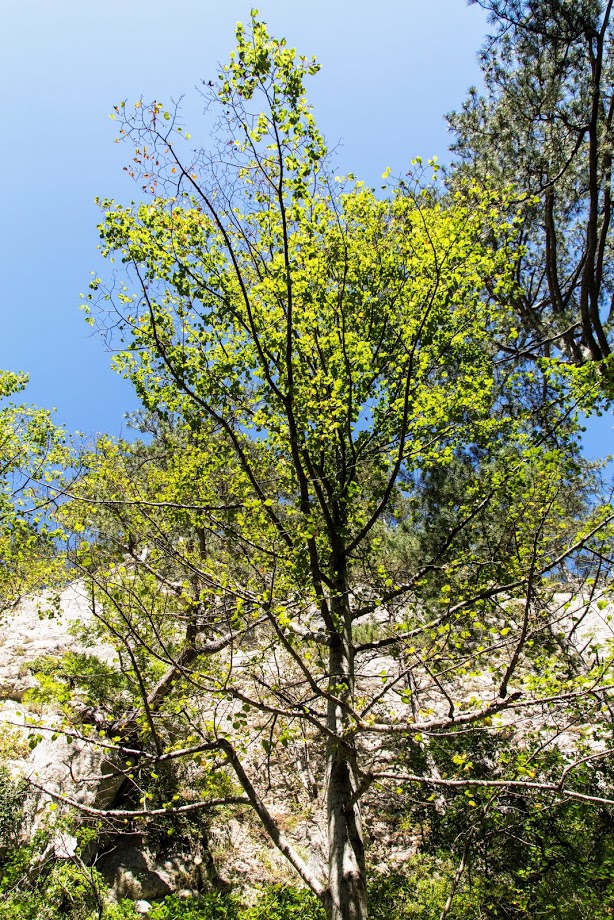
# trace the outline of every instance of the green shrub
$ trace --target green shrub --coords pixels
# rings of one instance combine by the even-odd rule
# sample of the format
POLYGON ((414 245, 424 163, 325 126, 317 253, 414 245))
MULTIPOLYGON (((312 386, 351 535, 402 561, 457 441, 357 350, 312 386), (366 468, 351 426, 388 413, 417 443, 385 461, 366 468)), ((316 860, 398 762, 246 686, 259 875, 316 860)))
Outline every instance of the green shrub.
POLYGON ((33 846, 15 849, 3 866, 0 881, 0 920, 91 920, 98 920, 103 909, 103 888, 100 877, 94 870, 82 867, 68 860, 42 859, 33 846))
POLYGON ((192 899, 182 899, 172 896, 165 898, 163 902, 155 906, 149 915, 150 920, 240 920, 237 903, 234 899, 214 891, 192 899))
POLYGON ((107 905, 103 915, 104 920, 141 920, 142 915, 137 912, 134 901, 125 899, 113 904, 107 905))
MULTIPOLYGON (((241 907, 237 899, 231 895, 224 895, 217 892, 210 892, 194 899, 181 899, 171 896, 153 908, 149 915, 150 920, 325 920, 324 910, 314 896, 306 890, 282 885, 274 885, 266 887, 261 893, 256 904, 250 907, 241 907)), ((108 913, 108 920, 125 920, 121 914, 108 913)), ((132 915, 126 914, 127 920, 131 920, 132 915)))
POLYGON ((82 701, 88 705, 98 706, 102 705, 110 714, 120 715, 124 709, 125 682, 122 674, 95 656, 85 653, 69 651, 59 656, 47 655, 39 657, 30 663, 29 670, 36 677, 38 685, 25 693, 24 701, 31 705, 69 707, 77 692, 82 701))
POLYGON ((240 914, 240 920, 325 920, 325 912, 317 899, 310 891, 279 885, 266 887, 255 905, 240 914))
POLYGON ((19 832, 24 810, 26 791, 26 787, 24 782, 13 778, 10 772, 5 766, 0 764, 0 848, 5 848, 15 843, 19 832))

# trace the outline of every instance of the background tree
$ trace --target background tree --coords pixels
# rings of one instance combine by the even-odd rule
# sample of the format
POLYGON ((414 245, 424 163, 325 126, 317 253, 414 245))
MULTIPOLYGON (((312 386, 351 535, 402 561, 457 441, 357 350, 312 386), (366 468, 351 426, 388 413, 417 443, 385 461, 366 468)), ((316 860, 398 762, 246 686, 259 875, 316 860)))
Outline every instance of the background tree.
POLYGON ((451 171, 454 177, 489 177, 500 186, 512 186, 523 205, 524 223, 522 239, 525 249, 516 269, 519 285, 513 303, 522 324, 522 334, 514 347, 508 341, 507 349, 523 356, 559 355, 579 366, 588 360, 597 363, 600 373, 610 380, 606 364, 610 354, 613 284, 611 273, 611 214, 613 85, 612 3, 593 0, 472 0, 488 12, 493 29, 484 44, 481 56, 485 95, 472 90, 461 110, 447 117, 456 137, 453 149, 460 158, 451 171))
MULTIPOLYGON (((318 66, 270 36, 253 14, 250 32, 238 26, 236 51, 210 94, 227 129, 217 153, 182 160, 179 115, 158 103, 117 108, 122 136, 136 143, 133 171, 153 197, 129 208, 104 201, 103 254, 124 264, 125 276, 110 287, 95 279, 90 296, 119 351, 115 360, 161 428, 151 448, 101 442, 64 513, 66 526, 80 534, 74 557, 92 584, 94 612, 123 653, 123 670, 137 706, 111 723, 109 745, 129 762, 118 768, 139 791, 138 771, 182 761, 203 766, 205 776, 230 775, 241 790, 234 802, 253 809, 267 834, 322 903, 330 920, 367 918, 364 822, 370 803, 408 787, 428 791, 488 787, 594 800, 567 781, 582 750, 570 745, 555 781, 534 771, 529 753, 500 764, 496 778, 485 778, 467 756, 438 763, 434 739, 475 731, 503 731, 540 709, 540 745, 554 744, 581 700, 587 745, 603 706, 610 658, 594 657, 574 671, 562 670, 554 639, 568 623, 567 601, 589 576, 603 577, 608 567, 611 509, 592 504, 569 514, 579 477, 570 406, 553 386, 545 427, 530 394, 538 378, 532 369, 510 370, 499 359, 496 340, 513 335, 514 237, 509 203, 486 191, 440 196, 434 163, 432 182, 391 188, 382 200, 354 179, 338 182, 328 171, 325 146, 304 96, 304 80, 318 66), (308 864, 294 848, 267 803, 267 790, 295 775, 299 763, 306 781, 294 791, 325 814, 326 846, 308 864), (427 481, 448 471, 464 487, 433 492, 427 481), (423 515, 407 535, 411 513, 423 515)), ((146 790, 136 808, 104 812, 125 819, 213 807, 219 799, 203 779, 203 794, 189 781, 153 809, 146 790)), ((601 585, 593 585, 579 603, 589 603, 601 585)))
MULTIPOLYGON (((25 594, 53 585, 61 576, 62 566, 53 541, 55 528, 47 514, 51 502, 48 486, 58 465, 65 461, 63 432, 54 425, 48 411, 6 401, 0 410, 0 613, 9 608, 25 594)), ((27 376, 0 370, 0 399, 5 401, 21 392, 27 384, 27 376)))

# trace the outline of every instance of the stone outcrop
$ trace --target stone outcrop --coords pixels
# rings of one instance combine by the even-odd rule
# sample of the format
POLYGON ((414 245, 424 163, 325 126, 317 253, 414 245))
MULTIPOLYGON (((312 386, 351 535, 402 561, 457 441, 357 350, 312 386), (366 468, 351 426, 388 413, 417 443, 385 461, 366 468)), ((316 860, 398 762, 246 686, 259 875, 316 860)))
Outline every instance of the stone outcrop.
MULTIPOLYGON (((58 599, 49 597, 27 598, 16 608, 5 614, 0 624, 0 720, 5 740, 3 753, 15 771, 21 772, 36 786, 73 797, 81 804, 90 805, 109 798, 109 781, 100 778, 111 771, 101 754, 90 745, 57 731, 61 721, 59 714, 28 700, 28 691, 34 690, 38 683, 33 671, 37 661, 49 657, 59 657, 67 651, 82 652, 93 655, 109 665, 115 660, 115 651, 111 646, 96 640, 89 604, 82 585, 76 582, 67 588, 58 599)), ((47 795, 40 793, 37 812, 41 812, 49 800, 47 795)))
MULTIPOLYGON (((81 805, 98 808, 110 807, 123 779, 114 774, 107 750, 61 732, 61 713, 29 702, 28 693, 38 685, 32 666, 43 656, 59 657, 69 650, 94 655, 112 668, 116 662, 115 649, 98 639, 86 589, 78 582, 65 589, 56 606, 51 598, 27 599, 0 622, 0 753, 15 772, 27 776, 36 791, 30 826, 23 829, 28 834, 48 813, 52 794, 66 796, 81 805)), ((106 836, 97 850, 96 865, 114 898, 132 898, 146 914, 148 903, 173 893, 187 897, 196 894, 206 884, 250 883, 288 880, 288 869, 285 861, 246 813, 245 822, 234 819, 215 822, 208 828, 206 845, 190 851, 180 840, 157 848, 145 839, 106 836), (221 879, 212 863, 223 868, 221 879)), ((554 619, 558 637, 586 668, 614 637, 612 609, 596 598, 585 606, 568 594, 553 595, 552 602, 560 613, 554 619)), ((290 787, 270 789, 272 811, 300 850, 311 853, 311 858, 325 862, 323 818, 317 804, 318 793, 309 763, 303 764, 301 751, 297 748, 292 776, 314 808, 301 815, 300 827, 292 824, 294 791, 290 787)), ((399 865, 411 853, 411 841, 400 837, 392 841, 384 826, 379 830, 376 814, 371 826, 385 842, 387 866, 399 865)), ((394 671, 395 660, 376 653, 366 664, 360 680, 377 690, 382 673, 394 671)), ((74 858, 76 840, 64 831, 53 841, 57 858, 74 858)), ((474 675, 462 689, 466 693, 492 692, 491 677, 474 675)), ((377 629, 385 611, 381 611, 362 626, 377 629)), ((398 707, 400 719, 406 705, 396 698, 381 703, 398 707)), ((237 663, 249 649, 234 651, 237 663)))

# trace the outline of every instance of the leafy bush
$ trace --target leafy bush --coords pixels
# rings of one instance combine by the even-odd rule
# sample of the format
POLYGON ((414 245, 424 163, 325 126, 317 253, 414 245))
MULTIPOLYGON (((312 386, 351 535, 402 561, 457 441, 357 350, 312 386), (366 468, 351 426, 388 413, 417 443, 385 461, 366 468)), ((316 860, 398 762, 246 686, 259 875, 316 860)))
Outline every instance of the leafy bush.
MULTIPOLYGON (((28 756, 30 749, 26 735, 20 728, 12 727, 5 723, 2 727, 2 733, 0 739, 0 762, 10 760, 20 759, 28 756)), ((4 786, 4 779, 1 784, 4 786)))
POLYGON ((33 844, 15 849, 0 868, 0 920, 97 920, 103 916, 103 887, 101 879, 96 871, 68 860, 58 860, 41 853, 43 839, 37 839, 33 844))
MULTIPOLYGON (((186 900, 171 896, 153 908, 149 915, 150 920, 324 920, 325 916, 323 909, 315 897, 307 890, 281 885, 275 885, 266 887, 261 893, 256 904, 250 907, 242 907, 233 895, 223 895, 217 892, 209 892, 197 898, 186 900)), ((120 915, 109 914, 109 920, 124 920, 120 915)))
POLYGON ((36 678, 39 685, 27 691, 24 699, 28 704, 69 706, 77 691, 84 704, 96 706, 102 706, 112 715, 120 715, 123 711, 125 689, 123 675, 94 655, 69 651, 60 656, 44 655, 31 662, 29 669, 36 678))
POLYGON ((239 920, 239 915, 237 911, 237 902, 233 899, 216 892, 209 892, 199 897, 192 899, 182 899, 172 896, 165 898, 161 904, 155 906, 149 915, 150 920, 239 920))
POLYGON ((256 904, 239 915, 241 920, 324 920, 325 916, 324 910, 313 894, 307 890, 284 886, 276 885, 266 888, 256 904))
POLYGON ((139 920, 142 916, 137 912, 134 901, 125 899, 107 906, 103 915, 104 920, 139 920))
POLYGON ((17 837, 22 819, 25 801, 25 784, 21 781, 14 779, 6 766, 0 764, 0 848, 5 848, 14 843, 17 837))

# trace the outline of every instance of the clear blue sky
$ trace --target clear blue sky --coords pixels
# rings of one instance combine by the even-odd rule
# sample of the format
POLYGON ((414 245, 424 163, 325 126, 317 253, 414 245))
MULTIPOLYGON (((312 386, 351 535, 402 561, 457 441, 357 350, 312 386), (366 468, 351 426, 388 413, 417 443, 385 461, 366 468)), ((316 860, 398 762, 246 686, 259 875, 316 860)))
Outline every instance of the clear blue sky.
MULTIPOLYGON (((122 169, 128 155, 127 147, 114 144, 115 131, 108 114, 119 99, 169 99, 186 93, 186 123, 192 128, 200 113, 194 85, 214 74, 233 46, 235 21, 248 19, 251 3, 227 0, 6 0, 0 19, 0 74, 3 90, 3 218, 0 222, 0 257, 2 261, 0 367, 30 372, 29 401, 57 409, 57 419, 71 430, 121 432, 123 412, 137 407, 130 386, 111 371, 103 343, 91 334, 79 309, 79 293, 87 288, 90 270, 98 270, 95 195, 128 201, 137 193, 122 169)), ((483 11, 460 0, 326 0, 298 3, 266 0, 256 4, 274 35, 283 35, 304 54, 315 54, 324 67, 311 84, 310 97, 330 147, 339 142, 339 171, 353 171, 374 185, 385 166, 401 172, 414 155, 446 157, 448 137, 443 114, 461 103, 469 85, 480 82, 476 56, 486 28, 483 11)), ((593 453, 610 450, 611 419, 601 425, 593 453)))

